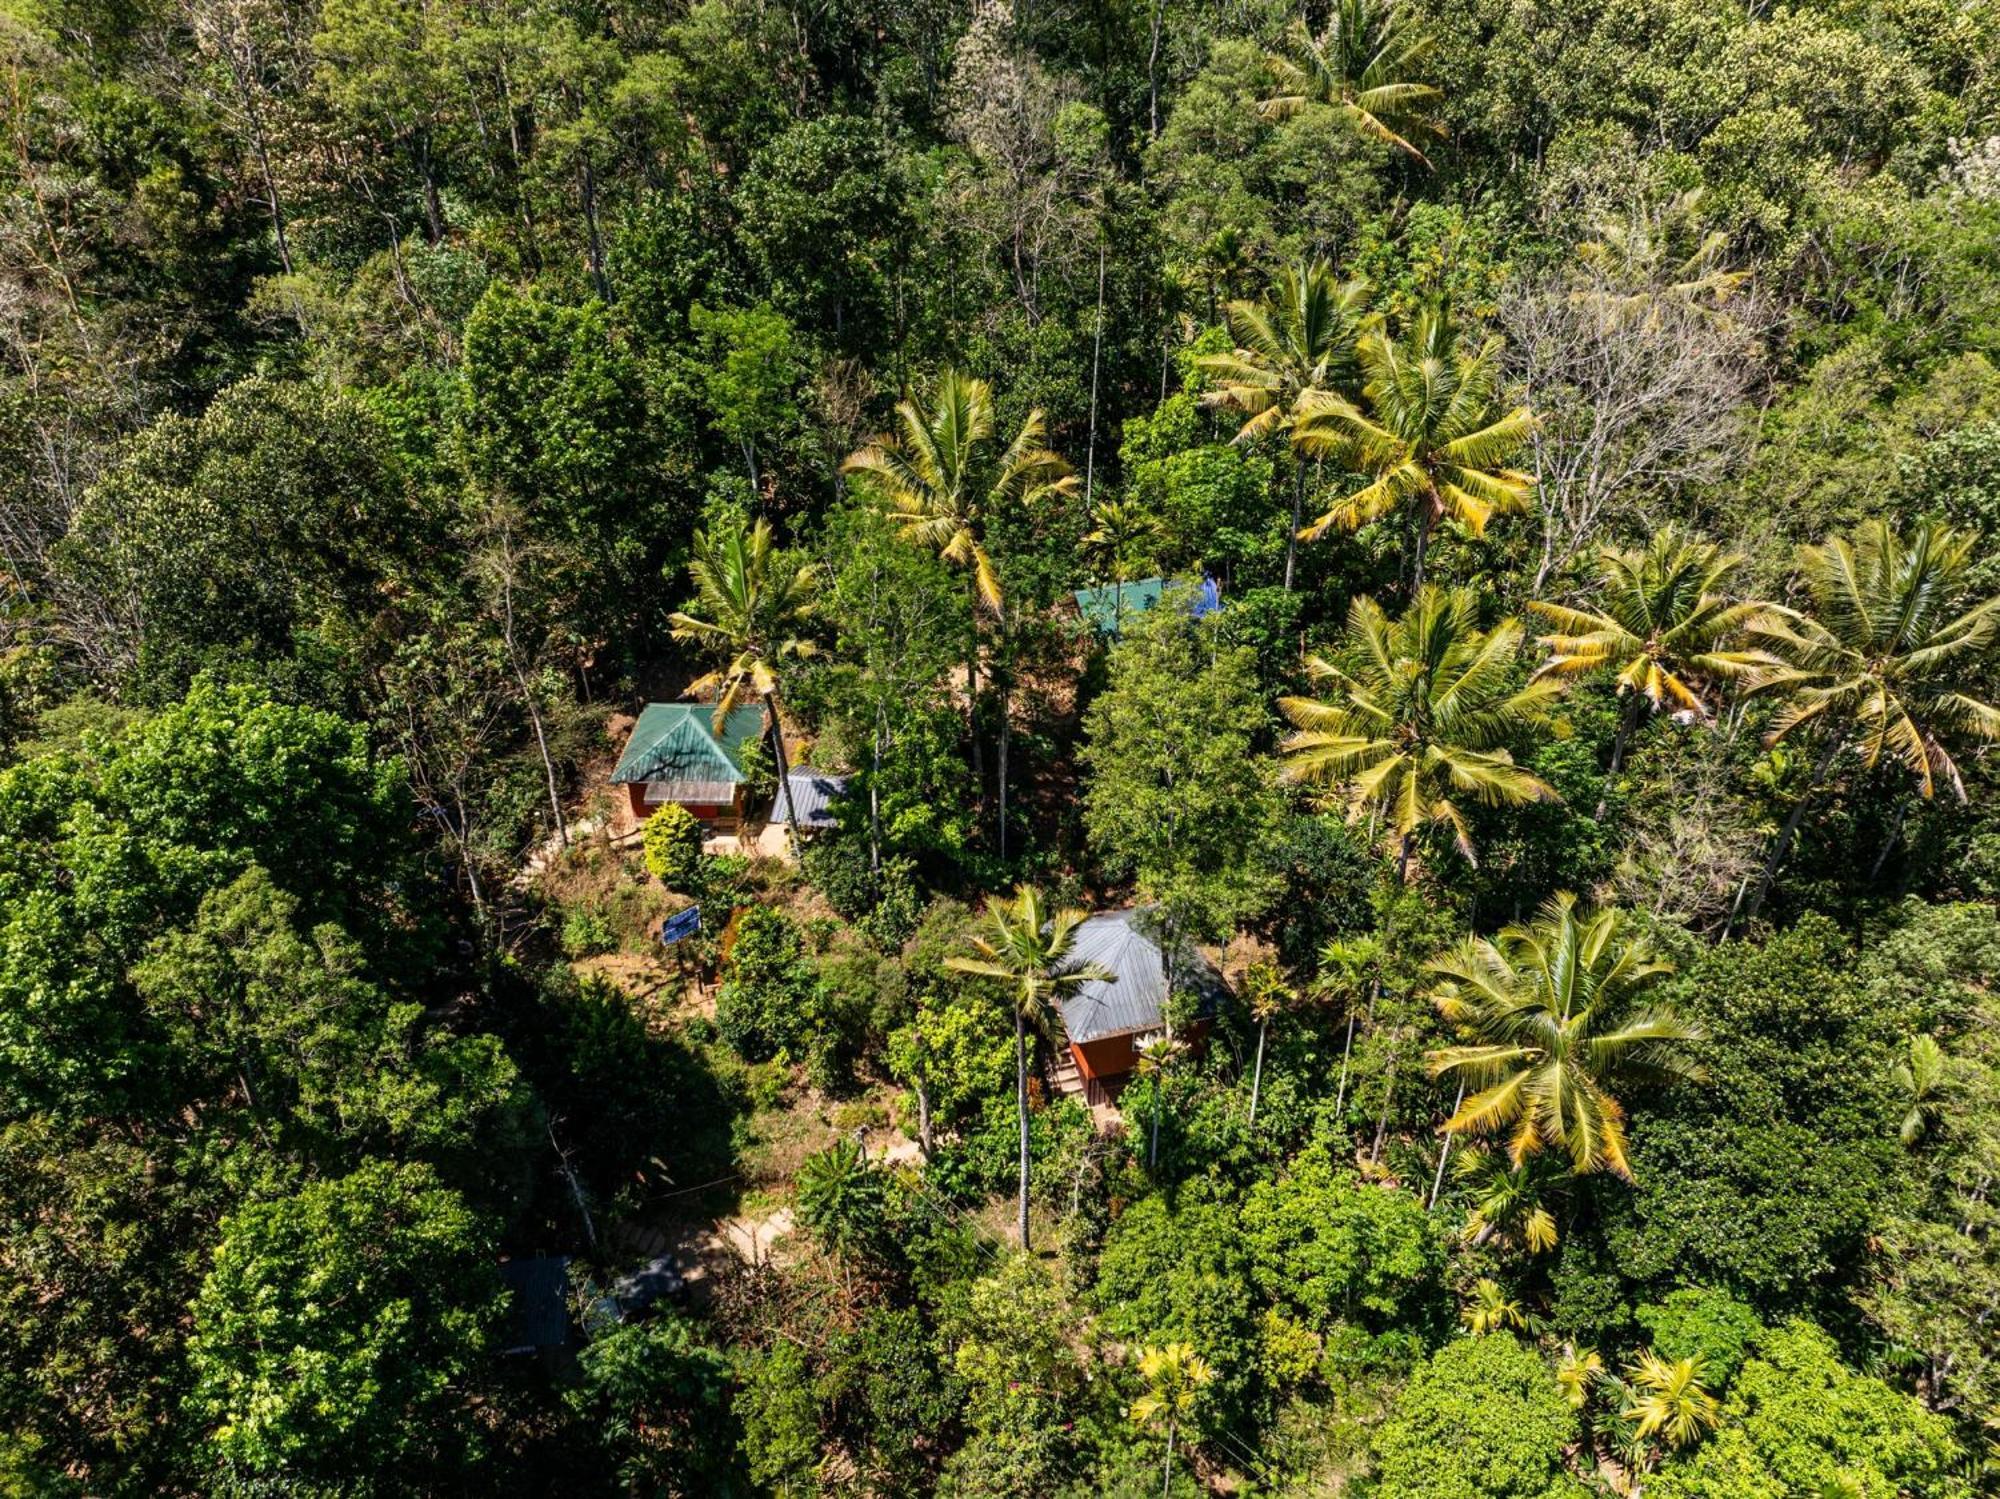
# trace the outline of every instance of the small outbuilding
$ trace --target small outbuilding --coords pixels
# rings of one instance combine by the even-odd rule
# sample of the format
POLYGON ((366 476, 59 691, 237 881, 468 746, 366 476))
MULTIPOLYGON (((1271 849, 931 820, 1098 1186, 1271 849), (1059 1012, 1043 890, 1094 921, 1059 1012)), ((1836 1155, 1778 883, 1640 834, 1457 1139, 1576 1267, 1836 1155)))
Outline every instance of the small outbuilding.
POLYGON ((763 709, 755 704, 738 705, 716 730, 713 704, 649 703, 639 715, 610 780, 625 788, 633 816, 642 822, 663 804, 679 804, 707 825, 733 828, 741 822, 743 811, 743 750, 768 730, 763 709))
POLYGON ((1062 1004, 1061 1011, 1071 1057, 1087 1086, 1121 1079, 1137 1067, 1139 1041, 1165 1028, 1169 994, 1194 994, 1198 1019, 1182 1033, 1200 1029, 1229 996, 1228 985, 1217 968, 1190 947, 1170 964, 1142 911, 1127 909, 1095 913, 1077 928, 1072 956, 1078 963, 1098 962, 1115 977, 1080 985, 1062 1004))
POLYGON ((505 1341, 502 1352, 508 1355, 540 1355, 547 1358, 566 1348, 571 1337, 571 1321, 567 1302, 569 1257, 565 1256, 533 1256, 506 1260, 498 1268, 509 1293, 505 1341))
POLYGON ((788 774, 789 799, 781 792, 773 808, 773 816, 780 820, 792 819, 800 836, 807 836, 838 827, 836 804, 845 794, 848 780, 846 776, 808 768, 794 768, 788 774))
POLYGON ((1076 590, 1072 593, 1080 614, 1099 634, 1116 637, 1127 619, 1149 612, 1165 597, 1192 594, 1186 607, 1197 618, 1221 608, 1219 588, 1214 578, 1205 578, 1198 584, 1155 577, 1146 579, 1076 590))

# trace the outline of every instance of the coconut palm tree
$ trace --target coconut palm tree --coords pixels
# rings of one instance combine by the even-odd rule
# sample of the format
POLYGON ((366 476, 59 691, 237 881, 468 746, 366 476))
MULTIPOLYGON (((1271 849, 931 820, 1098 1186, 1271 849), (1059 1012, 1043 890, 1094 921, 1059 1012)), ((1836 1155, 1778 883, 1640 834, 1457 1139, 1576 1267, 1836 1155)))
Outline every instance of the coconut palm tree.
POLYGON ((1499 337, 1489 337, 1475 347, 1465 347, 1441 309, 1420 312, 1402 340, 1392 340, 1379 324, 1362 333, 1356 349, 1362 380, 1359 402, 1333 390, 1314 390, 1301 397, 1293 429, 1295 447, 1312 457, 1332 459, 1366 481, 1299 533, 1310 540, 1336 526, 1350 531, 1398 511, 1406 514, 1415 528, 1412 590, 1421 589, 1429 536, 1439 520, 1452 519, 1477 538, 1494 515, 1524 511, 1533 491, 1533 476, 1506 466, 1530 436, 1535 421, 1527 405, 1507 406, 1502 398, 1499 337))
POLYGON ((1010 987, 1015 1033, 1019 1138, 1019 1182, 1018 1227, 1022 1249, 1028 1248, 1029 1128, 1027 1098, 1027 1026, 1045 1027, 1061 998, 1087 982, 1111 980, 1114 976, 1101 963, 1078 963, 1073 958, 1076 930, 1087 917, 1082 910, 1064 909, 1049 915, 1040 889, 1022 884, 1010 899, 989 898, 980 927, 968 939, 974 955, 949 957, 945 965, 957 972, 999 979, 1010 987))
POLYGON ((1277 90, 1260 105, 1260 113, 1269 120, 1289 119, 1314 102, 1336 108, 1359 133, 1396 147, 1428 166, 1428 160, 1406 135, 1420 133, 1442 139, 1446 130, 1430 111, 1443 97, 1440 89, 1415 79, 1433 46, 1430 38, 1415 26, 1396 0, 1336 0, 1326 28, 1315 38, 1302 21, 1294 23, 1283 51, 1266 57, 1277 90))
POLYGON ((1600 555, 1598 608, 1578 609, 1536 600, 1528 606, 1556 626, 1557 632, 1537 638, 1552 654, 1538 674, 1565 677, 1610 671, 1624 705, 1613 743, 1608 778, 1618 775, 1628 737, 1648 713, 1677 712, 1706 720, 1713 709, 1701 692, 1710 681, 1746 681, 1778 664, 1767 652, 1737 646, 1751 625, 1774 617, 1774 606, 1757 602, 1729 602, 1720 590, 1745 559, 1668 525, 1641 551, 1605 548, 1600 555))
MULTIPOLYGON (((1237 347, 1230 353, 1204 356, 1196 363, 1214 382, 1205 403, 1230 409, 1245 417, 1233 441, 1246 444, 1269 435, 1291 435, 1307 396, 1347 388, 1355 378, 1355 340, 1358 319, 1368 293, 1365 281, 1339 282, 1326 259, 1302 260, 1285 271, 1259 302, 1233 301, 1226 307, 1226 320, 1237 347)), ((1284 588, 1292 589, 1303 505, 1305 465, 1294 453, 1291 522, 1288 530, 1284 588)))
POLYGON ((1657 293, 1714 314, 1749 278, 1749 272, 1730 269, 1725 262, 1730 240, 1727 231, 1708 229, 1702 219, 1703 190, 1697 187, 1659 201, 1637 201, 1624 214, 1600 218, 1593 238, 1576 245, 1577 259, 1597 277, 1598 289, 1588 294, 1614 312, 1634 317, 1659 318, 1657 293))
MULTIPOLYGON (((1068 464, 1044 444, 1045 425, 1041 411, 1031 411, 1008 444, 995 449, 996 417, 992 387, 986 382, 949 370, 941 377, 928 407, 908 395, 897 406, 898 431, 879 436, 843 461, 842 472, 857 490, 882 506, 905 538, 965 570, 973 626, 967 658, 967 710, 978 780, 984 783, 975 720, 978 694, 979 621, 982 610, 1001 614, 1003 589, 985 543, 986 526, 1005 508, 1076 493, 1077 481, 1068 464)), ((1003 702, 1000 759, 1001 850, 1004 855, 1006 794, 1006 710, 1003 702)))
POLYGON ((1163 1495, 1170 1493, 1175 1440, 1179 1425, 1192 1416, 1202 1391, 1215 1377, 1213 1368, 1186 1342, 1174 1342, 1161 1347, 1142 1350, 1138 1370, 1148 1389, 1130 1406, 1130 1419, 1143 1430, 1165 1426, 1166 1452, 1163 1474, 1163 1495))
POLYGON ((1647 992, 1673 968, 1627 932, 1616 907, 1589 913, 1566 891, 1552 898, 1532 922, 1508 927, 1493 938, 1469 937, 1427 965, 1439 977, 1431 995, 1443 1018, 1470 1038, 1467 1044, 1436 1050, 1428 1058, 1433 1076, 1458 1075, 1478 1090, 1445 1124, 1446 1131, 1482 1134, 1507 1130, 1511 1163, 1518 1167, 1543 1148, 1565 1151, 1578 1175, 1605 1169, 1629 1180, 1623 1109, 1611 1089, 1627 1083, 1702 1075, 1684 1049, 1704 1038, 1699 1028, 1642 1003, 1647 992))
POLYGON ((1297 991, 1285 981, 1276 964, 1267 960, 1252 965, 1245 975, 1243 989, 1247 1008, 1258 1025, 1258 1039, 1253 1075, 1253 1089, 1248 1111, 1247 1128, 1254 1129, 1261 1087, 1261 1078, 1270 1021, 1297 1001, 1297 991))
POLYGON ((724 665, 688 684, 687 695, 715 694, 714 726, 719 733, 732 710, 750 694, 761 700, 769 717, 788 828, 796 838, 780 699, 780 663, 815 653, 815 644, 801 633, 817 609, 818 575, 809 565, 790 565, 775 551, 769 523, 761 518, 746 530, 740 520, 718 537, 697 531, 690 569, 701 615, 678 611, 669 616, 673 639, 708 645, 728 657, 724 665))
POLYGON ((1552 679, 1512 685, 1523 630, 1510 618, 1486 633, 1475 628, 1477 601, 1471 590, 1424 588, 1403 615, 1392 622, 1372 599, 1362 597, 1351 604, 1345 633, 1332 661, 1314 655, 1306 661, 1309 676, 1334 688, 1328 698, 1283 697, 1278 707, 1297 730, 1284 740, 1285 774, 1296 781, 1345 783, 1357 805, 1382 812, 1400 840, 1399 875, 1405 879, 1418 831, 1433 823, 1448 826, 1467 861, 1477 862, 1460 798, 1501 806, 1556 798, 1552 788, 1513 761, 1503 742, 1540 722, 1561 686, 1552 679))
POLYGON ((1630 1399, 1620 1415, 1633 1425, 1633 1435, 1642 1441, 1657 1436, 1670 1450, 1688 1446, 1720 1423, 1719 1401, 1704 1387, 1702 1361, 1695 1357, 1669 1361, 1648 1349, 1625 1372, 1630 1399))
POLYGON ((1158 1133, 1167 1079, 1186 1054, 1186 1044, 1166 1032, 1145 1036, 1136 1045, 1136 1072, 1140 1078, 1151 1082, 1153 1094, 1147 1163, 1149 1170, 1156 1166, 1158 1133))
POLYGON ((1921 524, 1906 535, 1879 521, 1869 521, 1852 536, 1800 549, 1800 566, 1811 603, 1810 613, 1775 616, 1758 622, 1754 633, 1781 663, 1752 682, 1751 691, 1782 693, 1787 699, 1765 736, 1769 746, 1808 732, 1819 735, 1820 751, 1807 785, 1780 829, 1745 917, 1755 917, 1797 833, 1806 807, 1843 749, 1853 749, 1870 770, 1886 755, 1909 771, 1919 795, 1930 800, 1940 781, 1963 803, 1967 792, 1950 744, 1957 739, 2000 740, 2000 709, 1965 692, 1980 657, 2000 632, 2000 595, 1967 607, 1965 576, 1979 538, 1938 524, 1921 524))
POLYGON ((1480 1278, 1473 1287, 1472 1299, 1461 1311, 1461 1320, 1473 1335, 1481 1336, 1508 1328, 1519 1329, 1527 1327, 1527 1318, 1519 1302, 1511 1298, 1497 1282, 1490 1278, 1480 1278))

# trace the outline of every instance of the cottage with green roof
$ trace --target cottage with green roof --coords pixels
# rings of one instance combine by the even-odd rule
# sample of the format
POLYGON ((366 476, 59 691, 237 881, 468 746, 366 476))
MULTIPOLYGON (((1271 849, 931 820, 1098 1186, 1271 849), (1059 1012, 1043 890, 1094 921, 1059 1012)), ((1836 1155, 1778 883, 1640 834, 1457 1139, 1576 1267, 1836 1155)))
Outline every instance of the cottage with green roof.
POLYGON ((642 822, 663 804, 677 803, 706 823, 734 828, 742 819, 742 752, 747 744, 762 737, 767 729, 764 710, 755 704, 739 705, 728 714, 719 733, 715 729, 713 704, 649 703, 640 715, 611 777, 612 784, 625 786, 632 814, 642 822))

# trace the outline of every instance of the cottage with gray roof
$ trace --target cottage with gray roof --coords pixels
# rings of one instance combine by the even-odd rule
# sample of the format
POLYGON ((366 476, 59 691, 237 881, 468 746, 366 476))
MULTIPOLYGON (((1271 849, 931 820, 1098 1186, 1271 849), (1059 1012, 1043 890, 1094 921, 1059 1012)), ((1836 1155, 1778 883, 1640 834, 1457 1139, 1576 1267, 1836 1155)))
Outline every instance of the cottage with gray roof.
POLYGON ((1072 956, 1077 963, 1101 963, 1114 977, 1081 985, 1062 1003, 1061 1011, 1069 1049, 1084 1080, 1097 1083, 1122 1077, 1137 1067, 1137 1042, 1165 1028, 1169 995, 1195 995, 1197 1016, 1213 1016, 1229 995, 1228 986, 1215 966, 1190 947, 1169 963, 1147 920, 1149 913, 1126 909, 1095 913, 1077 928, 1072 956))

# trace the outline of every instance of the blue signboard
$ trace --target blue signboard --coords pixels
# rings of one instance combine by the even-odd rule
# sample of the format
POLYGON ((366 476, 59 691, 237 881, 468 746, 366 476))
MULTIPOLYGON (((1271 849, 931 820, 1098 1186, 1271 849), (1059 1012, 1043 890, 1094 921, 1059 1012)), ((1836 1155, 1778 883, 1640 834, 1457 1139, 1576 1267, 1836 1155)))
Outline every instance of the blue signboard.
POLYGON ((701 929, 701 910, 699 905, 694 905, 667 918, 660 929, 659 938, 663 944, 670 945, 697 934, 701 929))

